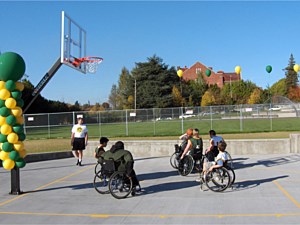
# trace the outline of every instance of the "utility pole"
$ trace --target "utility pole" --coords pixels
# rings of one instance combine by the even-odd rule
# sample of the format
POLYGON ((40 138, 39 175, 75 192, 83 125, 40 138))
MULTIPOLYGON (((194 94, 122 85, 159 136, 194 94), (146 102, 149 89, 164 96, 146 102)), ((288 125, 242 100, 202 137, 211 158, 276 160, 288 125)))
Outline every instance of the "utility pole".
POLYGON ((136 78, 135 80, 135 113, 136 111, 136 78))

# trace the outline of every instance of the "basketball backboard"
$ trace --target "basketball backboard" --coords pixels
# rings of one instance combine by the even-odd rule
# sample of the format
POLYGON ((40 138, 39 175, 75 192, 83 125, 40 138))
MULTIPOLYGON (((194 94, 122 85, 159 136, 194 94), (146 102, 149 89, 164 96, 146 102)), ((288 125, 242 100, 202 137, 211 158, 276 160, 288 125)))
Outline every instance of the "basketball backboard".
POLYGON ((76 63, 76 59, 86 57, 86 31, 77 23, 72 19, 63 11, 62 10, 61 17, 61 63, 62 63, 71 67, 83 73, 86 73, 86 63, 80 63, 78 66, 76 63))

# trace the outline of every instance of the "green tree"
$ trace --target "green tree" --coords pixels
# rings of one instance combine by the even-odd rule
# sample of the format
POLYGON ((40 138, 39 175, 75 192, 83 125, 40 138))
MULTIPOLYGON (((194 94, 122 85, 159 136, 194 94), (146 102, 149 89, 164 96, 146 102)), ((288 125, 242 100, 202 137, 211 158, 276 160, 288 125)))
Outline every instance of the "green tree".
POLYGON ((164 64, 162 59, 154 55, 155 56, 149 57, 147 62, 142 62, 136 63, 136 65, 131 72, 134 79, 136 79, 137 89, 136 94, 137 104, 136 102, 137 108, 156 108, 173 107, 173 102, 172 89, 175 84, 179 85, 179 78, 174 67, 168 68, 168 65, 164 64))
POLYGON ((269 91, 270 91, 272 96, 278 95, 281 96, 287 96, 286 81, 286 79, 284 78, 282 78, 271 86, 269 91))
POLYGON ((295 60, 294 59, 293 54, 290 55, 288 66, 283 70, 285 70, 286 82, 286 90, 288 90, 292 87, 296 87, 298 84, 298 75, 294 70, 293 68, 295 64, 295 60))
POLYGON ((128 101, 129 96, 133 96, 134 94, 134 80, 132 76, 130 74, 128 70, 124 67, 123 67, 120 75, 119 78, 117 90, 118 96, 118 105, 119 105, 121 109, 128 109, 133 108, 132 105, 132 101, 130 104, 128 101))
POLYGON ((197 79, 195 80, 190 80, 188 83, 189 88, 187 89, 190 91, 189 98, 189 102, 193 102, 191 103, 195 106, 200 105, 201 99, 205 92, 206 91, 208 90, 208 86, 204 78, 203 79, 203 75, 200 71, 198 74, 197 72, 197 79), (190 99, 190 95, 191 97, 193 99, 190 99))

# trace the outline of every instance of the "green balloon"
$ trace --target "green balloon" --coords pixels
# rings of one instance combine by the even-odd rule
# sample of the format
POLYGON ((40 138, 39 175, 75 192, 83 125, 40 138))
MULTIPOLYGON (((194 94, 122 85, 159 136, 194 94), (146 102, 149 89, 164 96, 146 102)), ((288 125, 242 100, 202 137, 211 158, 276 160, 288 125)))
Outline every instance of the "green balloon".
POLYGON ((18 134, 24 133, 23 125, 17 125, 13 126, 13 131, 18 134))
POLYGON ((17 99, 16 102, 17 102, 17 106, 21 107, 21 109, 24 105, 24 103, 23 99, 17 99))
POLYGON ((15 161, 15 163, 18 168, 22 168, 25 167, 26 163, 24 159, 20 157, 15 161))
POLYGON ((8 142, 7 141, 7 136, 0 133, 0 143, 8 142))
POLYGON ((26 135, 23 133, 19 133, 18 135, 19 141, 24 141, 26 139, 26 135))
POLYGON ((12 52, 7 52, 0 55, 0 80, 5 81, 11 80, 16 81, 18 81, 24 75, 26 66, 25 67, 25 63, 23 59, 19 54, 12 52))
POLYGON ((16 120, 17 121, 15 116, 11 115, 10 115, 6 117, 6 123, 9 125, 14 126, 16 124, 16 120))
POLYGON ((205 72, 205 73, 208 78, 211 74, 211 70, 207 69, 205 72))
POLYGON ((18 160, 20 156, 18 152, 14 150, 12 150, 9 154, 9 158, 14 161, 18 160))
POLYGON ((4 106, 5 106, 5 101, 1 99, 0 100, 0 108, 4 106))
POLYGON ((16 91, 12 91, 11 94, 14 99, 17 100, 21 99, 22 95, 22 92, 20 91, 14 90, 16 91))
POLYGON ((13 144, 12 144, 8 142, 4 142, 2 145, 2 150, 6 152, 11 152, 13 148, 13 144))
POLYGON ((0 108, 0 115, 4 117, 8 117, 6 116, 10 115, 10 110, 4 106, 0 108))
POLYGON ((5 86, 6 89, 10 91, 13 91, 16 87, 15 81, 11 80, 7 80, 9 81, 6 81, 5 86))
POLYGON ((268 65, 266 68, 266 70, 269 74, 272 70, 272 66, 268 65))

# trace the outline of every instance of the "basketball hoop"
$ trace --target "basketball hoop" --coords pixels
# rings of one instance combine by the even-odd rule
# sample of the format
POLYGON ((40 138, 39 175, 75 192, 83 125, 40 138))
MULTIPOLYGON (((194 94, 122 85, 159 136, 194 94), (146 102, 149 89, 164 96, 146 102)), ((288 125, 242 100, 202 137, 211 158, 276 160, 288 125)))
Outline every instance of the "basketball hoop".
POLYGON ((97 72, 98 65, 103 61, 103 58, 99 57, 89 56, 88 57, 78 58, 74 58, 74 61, 72 63, 75 67, 79 67, 83 62, 85 64, 86 70, 88 73, 92 73, 93 74, 97 72))

